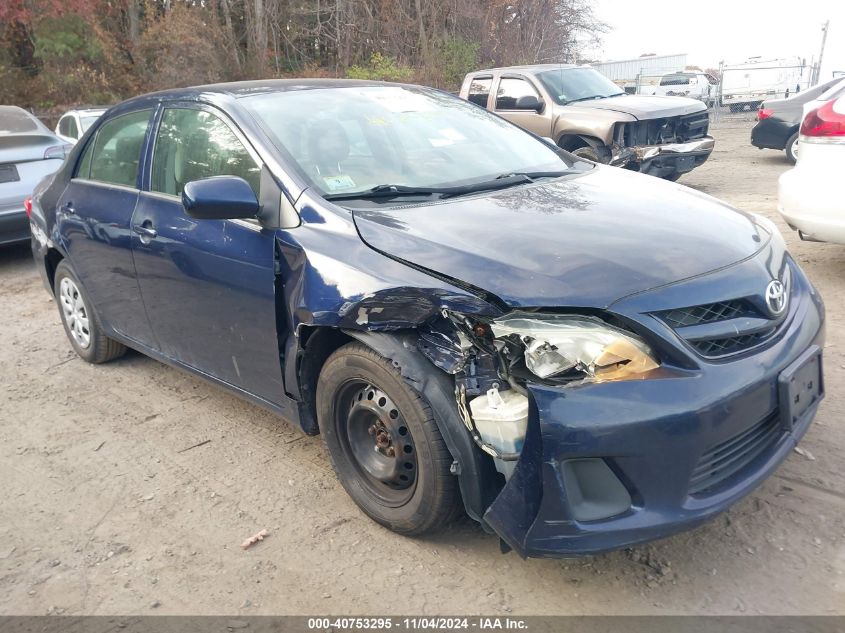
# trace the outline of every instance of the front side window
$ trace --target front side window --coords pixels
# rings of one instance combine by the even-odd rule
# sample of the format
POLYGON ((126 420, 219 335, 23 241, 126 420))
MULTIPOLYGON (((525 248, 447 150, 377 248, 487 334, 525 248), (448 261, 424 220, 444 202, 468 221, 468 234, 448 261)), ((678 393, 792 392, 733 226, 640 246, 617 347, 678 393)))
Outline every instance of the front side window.
POLYGON ((87 145, 75 177, 136 188, 140 156, 151 114, 150 109, 116 117, 103 124, 92 141, 87 145))
POLYGON ((300 90, 262 94, 243 98, 239 101, 256 119, 284 158, 321 195, 343 195, 385 185, 408 187, 453 187, 468 186, 517 173, 565 171, 572 166, 563 155, 514 125, 467 101, 432 89, 394 86, 357 86, 353 87, 300 90))
POLYGON ((171 108, 164 111, 154 147, 152 166, 151 191, 179 196, 187 182, 215 176, 226 175, 238 176, 244 179, 258 195, 260 179, 260 167, 228 125, 217 116, 207 111, 181 108, 171 108))
POLYGON ((471 81, 468 93, 468 100, 473 103, 482 107, 487 107, 488 99, 492 83, 492 77, 474 77, 471 81))
POLYGON ((539 95, 532 85, 526 80, 518 78, 506 77, 500 80, 496 96, 496 110, 510 110, 515 109, 518 98, 526 96, 533 96, 539 99, 539 95))

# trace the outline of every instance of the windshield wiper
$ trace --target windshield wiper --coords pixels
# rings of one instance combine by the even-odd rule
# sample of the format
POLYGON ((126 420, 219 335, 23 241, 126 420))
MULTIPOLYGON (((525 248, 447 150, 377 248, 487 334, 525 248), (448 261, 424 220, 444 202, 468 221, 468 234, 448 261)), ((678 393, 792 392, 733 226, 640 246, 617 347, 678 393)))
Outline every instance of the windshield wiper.
POLYGON ((382 184, 363 191, 338 193, 336 194, 327 194, 322 197, 327 200, 343 200, 383 198, 403 196, 428 196, 443 193, 451 188, 417 187, 401 185, 382 184))
POLYGON ((502 174, 490 180, 450 187, 419 187, 400 185, 383 184, 364 191, 332 194, 323 195, 324 199, 333 201, 340 200, 362 200, 408 196, 437 196, 444 198, 459 196, 483 191, 503 189, 520 184, 532 183, 541 178, 553 178, 562 176, 569 172, 567 169, 560 171, 512 172, 502 174))

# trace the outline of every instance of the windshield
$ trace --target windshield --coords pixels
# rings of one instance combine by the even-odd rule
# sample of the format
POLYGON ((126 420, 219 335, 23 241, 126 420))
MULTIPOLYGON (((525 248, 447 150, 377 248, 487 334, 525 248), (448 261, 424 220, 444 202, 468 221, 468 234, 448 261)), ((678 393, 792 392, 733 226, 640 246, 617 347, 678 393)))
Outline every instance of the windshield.
POLYGON ((101 115, 86 115, 80 116, 81 132, 83 133, 87 131, 93 123, 97 121, 101 115))
POLYGON ((560 105, 580 101, 625 95, 624 91, 618 86, 595 70, 591 68, 563 68, 541 72, 537 76, 551 97, 560 105))
POLYGON ((411 189, 452 187, 486 181, 507 175, 529 172, 560 172, 571 167, 562 154, 511 124, 466 101, 431 89, 394 86, 360 86, 351 87, 300 90, 247 97, 242 102, 285 156, 295 164, 304 178, 324 196, 343 197, 350 193, 366 192, 384 185, 395 186, 395 191, 407 191, 411 189))

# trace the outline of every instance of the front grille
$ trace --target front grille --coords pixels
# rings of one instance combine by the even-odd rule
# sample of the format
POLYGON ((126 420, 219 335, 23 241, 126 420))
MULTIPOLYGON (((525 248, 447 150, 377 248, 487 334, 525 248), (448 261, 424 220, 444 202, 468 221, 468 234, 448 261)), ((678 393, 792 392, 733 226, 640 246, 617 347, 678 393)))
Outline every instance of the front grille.
POLYGON ((759 299, 744 297, 657 312, 654 314, 670 327, 699 354, 706 358, 717 359, 748 350, 762 344, 774 336, 784 317, 776 318, 759 307, 759 299))
POLYGON ((705 452, 699 459, 690 479, 689 495, 700 495, 711 491, 739 472, 774 445, 783 432, 780 422, 779 410, 776 409, 758 423, 731 438, 716 445, 705 452))
POLYGON ((625 146, 630 147, 645 145, 685 142, 705 137, 709 128, 709 117, 706 109, 700 112, 687 115, 652 119, 627 123, 623 126, 623 139, 625 146))
POLYGON ((741 301, 724 301, 708 304, 671 310, 663 313, 662 317, 665 322, 673 328, 682 327, 725 320, 741 315, 748 309, 741 301))
POLYGON ((717 357, 736 353, 755 346, 764 341, 774 332, 774 328, 764 331, 751 334, 720 338, 708 339, 689 342, 701 355, 708 357, 717 357))

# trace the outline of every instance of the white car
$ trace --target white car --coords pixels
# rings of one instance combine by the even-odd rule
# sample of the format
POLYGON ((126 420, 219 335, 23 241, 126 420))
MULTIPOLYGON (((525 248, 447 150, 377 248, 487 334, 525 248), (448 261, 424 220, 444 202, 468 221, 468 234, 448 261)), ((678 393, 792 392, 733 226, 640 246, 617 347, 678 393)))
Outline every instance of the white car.
POLYGON ((798 161, 795 167, 781 175, 779 182, 778 210, 791 228, 797 230, 801 239, 845 244, 845 191, 842 180, 845 169, 845 89, 840 88, 831 98, 808 111, 803 120, 799 133, 798 161))
POLYGON ((64 140, 70 143, 75 144, 83 135, 87 130, 108 108, 100 107, 102 108, 93 108, 73 110, 66 112, 59 120, 54 132, 64 140))
POLYGON ((651 94, 669 96, 677 96, 693 98, 708 104, 714 98, 715 90, 706 74, 699 72, 675 72, 665 74, 661 79, 659 85, 654 87, 651 94))

